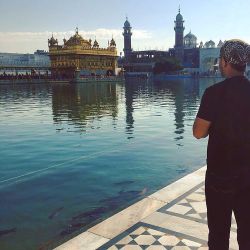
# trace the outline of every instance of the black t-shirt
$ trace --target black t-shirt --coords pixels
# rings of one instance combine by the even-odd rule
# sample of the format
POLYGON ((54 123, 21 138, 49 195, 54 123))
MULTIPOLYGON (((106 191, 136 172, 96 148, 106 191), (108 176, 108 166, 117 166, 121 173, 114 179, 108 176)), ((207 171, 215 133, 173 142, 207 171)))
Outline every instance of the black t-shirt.
POLYGON ((209 130, 209 139, 207 153, 207 166, 208 172, 214 173, 221 176, 229 176, 236 175, 248 169, 250 170, 250 83, 244 76, 236 76, 216 84, 206 89, 202 98, 197 117, 204 119, 211 122, 211 126, 209 130))

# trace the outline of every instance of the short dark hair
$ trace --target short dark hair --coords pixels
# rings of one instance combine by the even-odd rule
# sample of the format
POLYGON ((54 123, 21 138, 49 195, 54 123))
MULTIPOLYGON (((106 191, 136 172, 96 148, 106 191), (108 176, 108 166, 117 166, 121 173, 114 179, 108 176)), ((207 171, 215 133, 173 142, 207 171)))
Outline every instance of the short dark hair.
POLYGON ((232 67, 234 69, 240 72, 245 72, 246 68, 246 64, 244 65, 239 65, 230 63, 230 64, 232 67))
POLYGON ((234 69, 240 72, 244 72, 246 69, 246 65, 247 63, 250 59, 250 47, 248 44, 241 40, 237 39, 230 39, 232 40, 225 41, 220 50, 220 57, 223 57, 225 61, 231 65, 233 69, 234 69))

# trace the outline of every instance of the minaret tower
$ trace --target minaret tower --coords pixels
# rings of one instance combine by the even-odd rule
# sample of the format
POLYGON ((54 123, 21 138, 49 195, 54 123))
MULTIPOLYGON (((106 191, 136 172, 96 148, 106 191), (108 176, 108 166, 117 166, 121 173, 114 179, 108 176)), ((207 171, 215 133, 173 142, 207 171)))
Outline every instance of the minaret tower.
POLYGON ((126 59, 130 54, 132 52, 131 43, 131 39, 132 33, 131 31, 132 27, 131 27, 127 17, 126 16, 126 21, 125 21, 123 29, 124 29, 123 35, 124 37, 124 55, 126 59))
POLYGON ((180 13, 180 6, 179 8, 179 12, 176 17, 174 31, 175 29, 175 57, 180 60, 181 64, 182 63, 184 55, 184 48, 183 44, 184 30, 185 28, 183 24, 184 24, 184 21, 182 15, 180 13))

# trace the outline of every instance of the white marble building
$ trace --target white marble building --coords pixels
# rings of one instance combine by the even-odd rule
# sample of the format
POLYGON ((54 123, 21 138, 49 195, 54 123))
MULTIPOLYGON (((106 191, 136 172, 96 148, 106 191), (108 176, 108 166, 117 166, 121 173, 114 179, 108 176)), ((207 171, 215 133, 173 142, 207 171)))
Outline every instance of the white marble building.
POLYGON ((218 68, 219 56, 220 52, 220 48, 216 47, 218 48, 209 47, 211 48, 200 48, 200 74, 207 74, 205 73, 211 74, 216 73, 218 68))
POLYGON ((50 59, 47 52, 46 52, 42 50, 37 50, 34 54, 30 54, 12 53, 0 53, 0 68, 5 71, 4 67, 15 70, 20 67, 31 67, 29 68, 36 67, 42 67, 46 68, 50 67, 50 59))

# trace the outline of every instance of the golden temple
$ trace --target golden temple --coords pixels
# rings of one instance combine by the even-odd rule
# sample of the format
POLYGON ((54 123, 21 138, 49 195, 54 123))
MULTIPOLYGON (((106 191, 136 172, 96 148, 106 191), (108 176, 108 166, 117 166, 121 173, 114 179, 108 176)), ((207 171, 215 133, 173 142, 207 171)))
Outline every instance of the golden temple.
POLYGON ((64 45, 59 45, 57 40, 53 36, 48 40, 49 54, 51 62, 51 76, 58 78, 72 78, 76 77, 76 74, 83 76, 95 75, 99 76, 104 75, 114 75, 117 67, 117 53, 116 44, 113 38, 108 43, 108 48, 100 48, 96 38, 92 45, 91 39, 85 40, 78 32, 78 28, 76 28, 75 34, 67 40, 63 39, 64 45))

